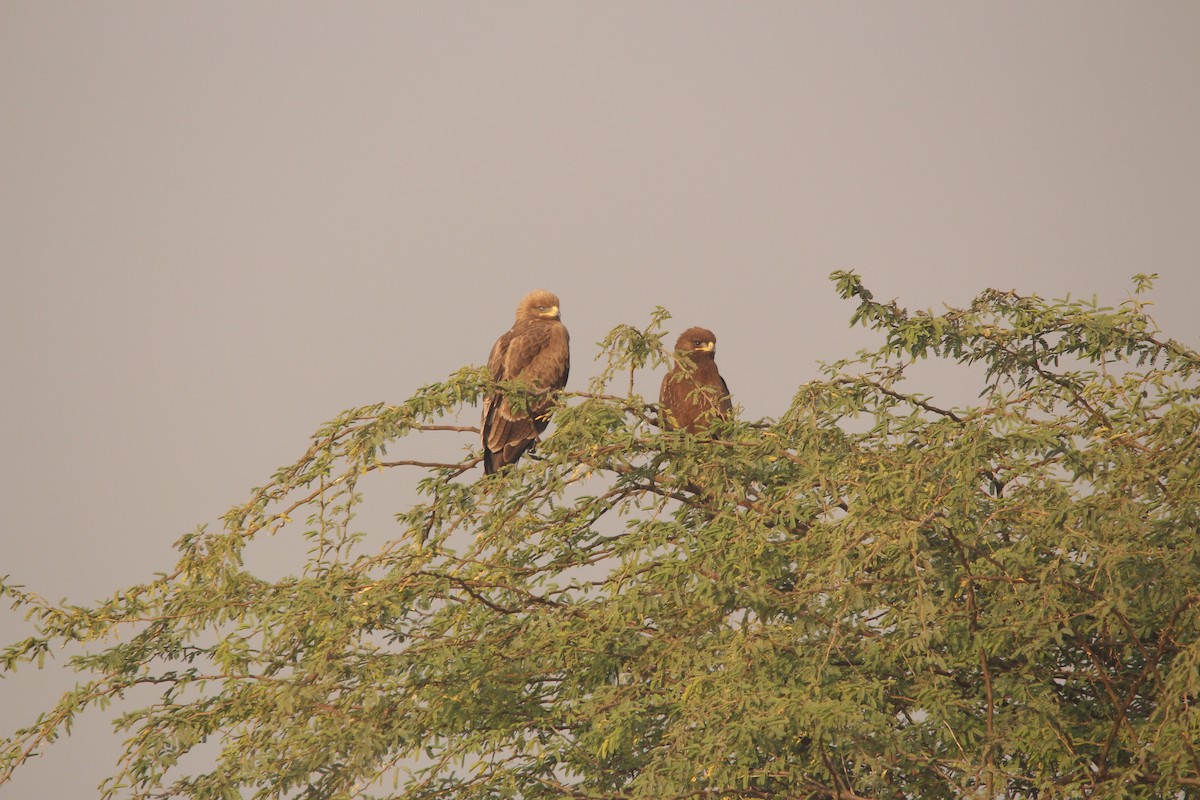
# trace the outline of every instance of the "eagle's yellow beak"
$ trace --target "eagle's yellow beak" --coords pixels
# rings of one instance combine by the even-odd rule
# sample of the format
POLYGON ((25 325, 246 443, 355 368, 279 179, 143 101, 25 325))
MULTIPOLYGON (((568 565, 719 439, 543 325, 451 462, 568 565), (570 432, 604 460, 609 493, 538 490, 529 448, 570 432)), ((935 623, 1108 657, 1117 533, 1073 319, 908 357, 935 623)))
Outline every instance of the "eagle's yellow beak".
POLYGON ((710 342, 705 342, 694 349, 703 352, 712 352, 715 348, 715 344, 710 342))

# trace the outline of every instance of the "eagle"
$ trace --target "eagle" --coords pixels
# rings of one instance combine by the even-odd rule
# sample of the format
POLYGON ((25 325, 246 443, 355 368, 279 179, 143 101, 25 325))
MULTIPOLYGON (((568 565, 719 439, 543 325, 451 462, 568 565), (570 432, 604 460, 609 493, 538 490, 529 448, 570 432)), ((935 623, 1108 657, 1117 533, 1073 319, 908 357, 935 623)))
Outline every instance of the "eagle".
POLYGON ((663 428, 670 430, 683 430, 693 434, 705 431, 714 420, 728 418, 732 411, 732 403, 726 382, 720 375, 714 358, 716 339, 714 332, 704 328, 692 327, 682 333, 675 344, 675 364, 664 378, 660 392, 660 404, 663 428))
POLYGON ((485 473, 489 475, 514 462, 537 441, 539 434, 546 428, 555 393, 566 385, 569 372, 569 333, 560 320, 560 302, 556 294, 538 289, 525 296, 518 305, 514 325, 494 343, 488 359, 488 368, 496 381, 520 380, 545 393, 539 397, 532 397, 523 412, 514 411, 501 389, 484 399, 481 432, 485 473))

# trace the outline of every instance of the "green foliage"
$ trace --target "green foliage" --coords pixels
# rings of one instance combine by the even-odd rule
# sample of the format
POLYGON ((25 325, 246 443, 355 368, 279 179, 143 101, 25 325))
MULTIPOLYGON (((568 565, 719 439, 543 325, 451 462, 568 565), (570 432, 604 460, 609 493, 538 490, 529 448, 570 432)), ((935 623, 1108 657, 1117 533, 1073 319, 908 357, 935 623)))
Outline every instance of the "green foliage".
POLYGON ((384 460, 405 436, 471 432, 443 421, 490 389, 486 371, 466 368, 399 405, 351 409, 319 430, 306 454, 224 517, 224 530, 185 535, 175 570, 93 607, 55 606, 8 583, 2 590, 37 623, 38 635, 5 649, 0 664, 10 673, 66 642, 84 643, 73 664, 87 679, 2 744, 0 780, 65 731, 78 714, 146 683, 160 688, 157 701, 115 719, 128 738, 124 758, 104 789, 105 797, 702 798, 1172 798, 1200 792, 1200 473, 1200 357, 1156 332, 1140 300, 1153 278, 1138 275, 1136 296, 1116 309, 987 290, 967 307, 935 315, 876 302, 853 273, 833 275, 841 296, 859 303, 852 320, 881 332, 883 343, 802 386, 780 419, 724 423, 707 438, 658 430, 652 405, 632 392, 632 375, 664 363, 661 308, 644 331, 621 325, 602 343, 605 368, 588 393, 566 393, 537 458, 485 479, 474 457, 442 464, 384 460), (368 551, 352 524, 366 473, 401 476, 401 466, 421 470, 421 500, 398 515, 388 545, 368 551), (952 410, 899 387, 908 366, 936 355, 981 376, 978 405, 952 410), (266 534, 288 535, 301 517, 312 548, 302 574, 268 582, 245 569, 244 549, 266 534), (215 764, 184 760, 203 741, 220 748, 215 764), (606 392, 628 370, 630 387, 606 392))

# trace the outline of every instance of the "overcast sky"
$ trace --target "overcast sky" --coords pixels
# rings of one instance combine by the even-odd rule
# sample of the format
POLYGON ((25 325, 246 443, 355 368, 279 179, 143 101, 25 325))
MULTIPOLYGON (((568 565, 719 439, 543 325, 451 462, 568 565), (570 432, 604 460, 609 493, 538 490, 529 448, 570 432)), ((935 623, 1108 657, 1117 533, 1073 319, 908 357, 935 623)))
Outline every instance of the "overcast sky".
MULTIPOLYGON (((527 290, 556 290, 573 343, 572 389, 597 373, 595 343, 616 323, 644 324, 657 304, 672 311, 671 336, 694 324, 715 330, 721 369, 746 417, 778 416, 821 361, 847 357, 871 338, 846 326, 853 305, 837 300, 827 273, 856 269, 879 297, 917 308, 966 303, 985 287, 1122 301, 1135 273, 1160 273, 1152 313, 1169 336, 1200 346, 1200 3, 1169 3, 327 3, 0 2, 0 334, 3 340, 0 570, 54 600, 91 601, 174 565, 173 541, 200 523, 210 522, 302 452, 315 426, 347 407, 403 399, 465 364, 481 364, 527 290)), ((117 753, 102 718, 94 717, 0 796, 89 797, 117 753)), ((0 721, 5 734, 66 687, 61 674, 0 682, 0 721)), ((3 640, 29 633, 17 616, 0 616, 3 640)))

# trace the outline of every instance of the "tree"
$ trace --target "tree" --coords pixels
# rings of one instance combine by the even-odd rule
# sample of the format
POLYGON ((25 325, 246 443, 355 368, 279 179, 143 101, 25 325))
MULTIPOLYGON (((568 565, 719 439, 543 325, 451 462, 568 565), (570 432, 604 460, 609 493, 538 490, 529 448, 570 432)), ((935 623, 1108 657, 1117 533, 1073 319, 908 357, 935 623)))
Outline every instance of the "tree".
POLYGON ((377 405, 345 412, 318 431, 305 455, 224 517, 224 530, 185 535, 174 570, 93 607, 57 607, 8 582, 2 589, 38 625, 38 634, 3 651, 3 669, 10 673, 65 641, 85 643, 74 664, 88 679, 3 744, 0 782, 83 713, 142 683, 158 687, 158 700, 115 719, 131 738, 104 796, 154 797, 655 798, 1164 798, 1200 794, 1200 412, 1197 353, 1159 335, 1142 307, 1150 277, 1137 276, 1137 293, 1117 309, 986 290, 967 308, 915 313, 875 300, 853 273, 834 273, 839 293, 858 302, 852 321, 880 331, 885 342, 802 386, 779 420, 721 422, 702 438, 658 429, 654 408, 632 391, 635 372, 664 364, 661 308, 643 330, 620 325, 603 344, 608 364, 587 392, 566 393, 536 458, 484 479, 474 456, 458 464, 386 460, 406 436, 462 436, 444 419, 493 388, 483 370, 466 368, 397 406, 377 405), (397 516, 399 536, 368 553, 352 523, 364 474, 421 469, 421 500, 397 516), (303 572, 274 582, 257 577, 242 565, 247 543, 290 525, 301 517, 312 548, 303 572), (900 387, 906 369, 937 356, 980 376, 979 403, 955 410, 900 387), (181 758, 203 741, 218 743, 219 757, 199 767, 181 758))

